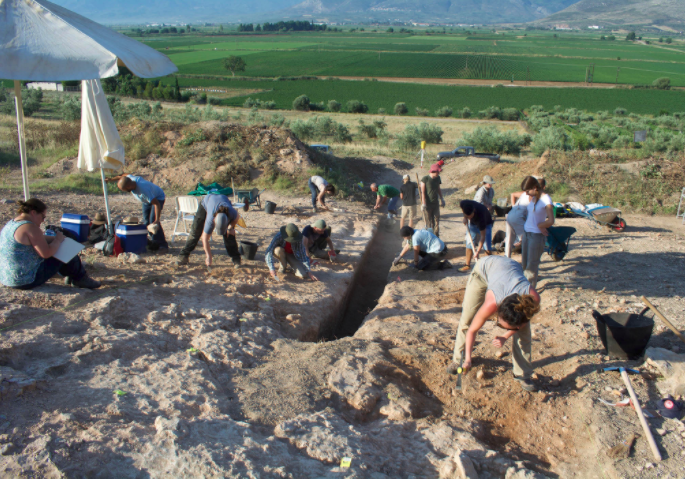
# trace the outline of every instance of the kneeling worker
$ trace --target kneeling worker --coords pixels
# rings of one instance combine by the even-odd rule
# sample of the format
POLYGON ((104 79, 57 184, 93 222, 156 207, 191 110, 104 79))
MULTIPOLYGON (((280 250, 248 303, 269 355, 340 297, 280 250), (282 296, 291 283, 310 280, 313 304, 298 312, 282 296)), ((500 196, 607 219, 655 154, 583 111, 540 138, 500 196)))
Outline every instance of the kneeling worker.
POLYGON ((188 264, 190 254, 201 239, 206 256, 205 264, 209 267, 212 263, 212 256, 210 241, 213 229, 223 237, 225 248, 235 267, 241 265, 241 259, 236 239, 235 227, 240 218, 239 213, 232 206, 231 202, 225 195, 209 194, 204 197, 198 207, 186 244, 180 253, 176 263, 179 266, 188 264))
POLYGON ((429 269, 437 262, 441 263, 435 267, 439 269, 452 267, 447 261, 441 261, 439 260, 447 254, 447 248, 442 240, 435 235, 429 230, 415 230, 411 227, 405 226, 400 229, 400 235, 406 240, 406 244, 400 254, 393 262, 396 265, 403 256, 408 252, 410 248, 413 249, 414 255, 413 267, 419 270, 429 269))
POLYGON ((309 225, 304 228, 302 232, 304 245, 308 256, 323 259, 329 259, 334 260, 339 250, 335 250, 331 237, 332 229, 328 226, 324 220, 318 220, 313 225, 309 225))
POLYGON ((531 361, 531 337, 530 320, 540 309, 540 296, 526 278, 519 263, 509 258, 498 256, 490 256, 478 261, 468 280, 462 306, 462 311, 457 333, 452 362, 447 371, 452 374, 458 373, 459 365, 467 372, 472 366, 472 353, 477 333, 491 316, 496 315, 497 326, 505 330, 504 334, 493 339, 493 345, 499 349, 513 335, 512 356, 514 378, 519 382, 524 390, 535 392, 536 388, 531 379, 533 372, 531 361))
POLYGON ((303 242, 303 236, 295 224, 290 223, 280 229, 280 230, 273 238, 265 254, 265 259, 271 275, 274 279, 278 281, 275 268, 274 257, 276 257, 280 263, 280 267, 279 272, 285 273, 288 264, 293 268, 297 277, 304 278, 306 274, 312 281, 319 281, 311 272, 310 260, 303 242))
POLYGON ((117 181, 117 185, 120 190, 126 192, 130 192, 142 205, 142 213, 143 221, 146 226, 155 225, 159 226, 155 230, 154 239, 159 245, 158 253, 166 253, 169 247, 164 234, 161 223, 161 215, 165 200, 165 193, 160 187, 150 182, 139 176, 122 174, 104 180, 111 182, 117 181))

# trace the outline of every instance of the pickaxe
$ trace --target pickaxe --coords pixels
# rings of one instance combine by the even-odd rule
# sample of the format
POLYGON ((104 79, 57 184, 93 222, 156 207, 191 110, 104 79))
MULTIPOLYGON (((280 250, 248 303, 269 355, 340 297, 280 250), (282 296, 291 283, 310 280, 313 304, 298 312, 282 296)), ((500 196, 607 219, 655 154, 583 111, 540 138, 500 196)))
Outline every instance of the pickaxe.
POLYGON ((662 458, 648 424, 645 418, 640 404, 629 379, 628 373, 640 374, 638 370, 621 367, 609 367, 602 370, 606 371, 619 371, 626 387, 629 393, 634 407, 636 411, 644 432, 647 438, 655 458, 657 461, 661 461, 662 458))

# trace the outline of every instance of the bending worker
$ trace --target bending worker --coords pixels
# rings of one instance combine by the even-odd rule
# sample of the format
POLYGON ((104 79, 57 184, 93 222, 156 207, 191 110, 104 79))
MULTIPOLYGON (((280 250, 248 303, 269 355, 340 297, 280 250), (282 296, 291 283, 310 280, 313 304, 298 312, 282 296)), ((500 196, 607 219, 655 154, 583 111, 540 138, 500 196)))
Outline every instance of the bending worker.
POLYGON ((434 263, 439 262, 438 269, 452 266, 448 262, 439 260, 447 254, 447 248, 442 240, 440 239, 429 230, 424 229, 415 231, 412 227, 406 226, 400 229, 400 234, 406 241, 405 246, 398 257, 394 260, 393 264, 397 264, 402 257, 412 248, 414 254, 413 267, 419 270, 429 269, 434 263))
POLYGON ((335 195, 336 190, 334 186, 330 184, 321 176, 316 175, 311 177, 308 184, 312 195, 311 199, 314 212, 317 212, 317 202, 321 204, 321 208, 328 210, 328 208, 325 203, 325 198, 327 194, 335 195))
POLYGON ((462 272, 470 271, 472 258, 478 259, 483 249, 484 243, 489 231, 491 235, 492 226, 493 222, 492 217, 486 207, 476 201, 468 200, 461 200, 460 205, 464 217, 463 221, 467 228, 465 239, 466 249, 466 265, 458 270, 462 272), (478 240, 478 246, 474 254, 473 243, 478 240))
POLYGON ((385 184, 379 185, 374 183, 370 185, 371 191, 377 193, 377 199, 374 208, 376 210, 380 209, 387 199, 389 199, 388 206, 388 218, 398 215, 396 210, 399 199, 400 191, 390 185, 385 184))
POLYGON ((459 365, 467 372, 472 366, 472 353, 475 342, 476 335, 490 317, 496 315, 496 325, 506 331, 502 336, 496 336, 491 343, 497 348, 501 348, 509 338, 513 336, 512 355, 513 371, 514 377, 526 391, 535 391, 536 387, 531 379, 533 371, 531 363, 531 340, 530 320, 540 309, 540 296, 526 278, 520 265, 514 260, 499 256, 491 256, 478 261, 468 281, 464 297, 452 361, 448 369, 448 373, 455 374, 459 365))
POLYGON ((212 265, 212 255, 210 241, 213 229, 217 234, 222 236, 226 250, 231 259, 234 266, 240 266, 241 260, 236 239, 235 227, 239 220, 240 215, 233 207, 229 199, 225 195, 213 194, 208 194, 202 200, 195 215, 185 246, 181 251, 176 263, 179 266, 188 264, 190 254, 201 240, 206 256, 205 263, 208 267, 212 265))
POLYGON ((142 213, 143 221, 146 226, 157 225, 158 230, 154 236, 154 240, 159 243, 159 248, 158 253, 166 253, 169 247, 164 234, 161 223, 161 215, 165 200, 165 192, 158 186, 150 182, 139 176, 122 174, 118 176, 108 178, 104 181, 111 182, 116 181, 118 188, 122 191, 131 193, 142 205, 142 213))
POLYGON ((312 281, 319 281, 311 272, 310 260, 307 254, 303 241, 303 236, 295 224, 290 223, 285 226, 280 228, 280 230, 273 238, 265 254, 265 258, 271 277, 278 281, 275 268, 274 257, 276 257, 280 263, 279 272, 285 273, 289 264, 295 272, 295 275, 299 278, 304 278, 306 274, 312 281))
POLYGON ((339 252, 339 250, 335 250, 331 237, 332 231, 331 227, 327 225, 324 220, 318 220, 312 225, 306 226, 302 231, 304 245, 309 258, 313 257, 323 259, 330 259, 333 261, 339 252))

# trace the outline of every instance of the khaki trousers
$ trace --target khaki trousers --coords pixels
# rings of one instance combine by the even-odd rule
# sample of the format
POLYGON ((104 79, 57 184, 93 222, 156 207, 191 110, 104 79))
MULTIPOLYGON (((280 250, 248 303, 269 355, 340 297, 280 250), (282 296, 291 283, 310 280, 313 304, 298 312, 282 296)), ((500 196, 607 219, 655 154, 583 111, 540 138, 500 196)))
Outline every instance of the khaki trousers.
MULTIPOLYGON (((482 260, 478 260, 475 267, 471 273, 468 281, 462 307, 462 311, 458 329, 452 361, 461 364, 463 362, 465 347, 465 336, 476 314, 484 302, 488 286, 481 273, 482 260)), ((530 324, 526 324, 512 336, 512 355, 513 373, 518 377, 529 378, 533 372, 531 363, 531 348, 532 340, 530 324)))
POLYGON ((283 247, 279 247, 274 248, 273 254, 279 261, 281 265, 281 271, 285 271, 288 264, 292 267, 297 277, 302 278, 307 274, 306 266, 296 258, 294 254, 288 254, 283 247))

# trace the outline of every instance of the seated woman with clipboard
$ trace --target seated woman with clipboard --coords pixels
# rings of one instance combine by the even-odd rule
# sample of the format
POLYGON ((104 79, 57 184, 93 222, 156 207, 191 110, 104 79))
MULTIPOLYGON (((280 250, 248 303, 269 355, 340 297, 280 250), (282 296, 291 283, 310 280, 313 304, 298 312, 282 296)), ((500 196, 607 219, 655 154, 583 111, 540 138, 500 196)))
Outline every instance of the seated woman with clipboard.
POLYGON ((40 200, 33 198, 19 203, 18 216, 7 223, 0 233, 0 283, 9 287, 25 290, 34 288, 43 284, 49 279, 59 273, 67 278, 67 283, 80 288, 94 289, 100 287, 101 283, 89 278, 77 253, 83 247, 73 240, 66 238, 60 231, 53 237, 44 235, 39 225, 46 219, 47 206, 40 200), (69 248, 73 242, 75 248, 69 248))

